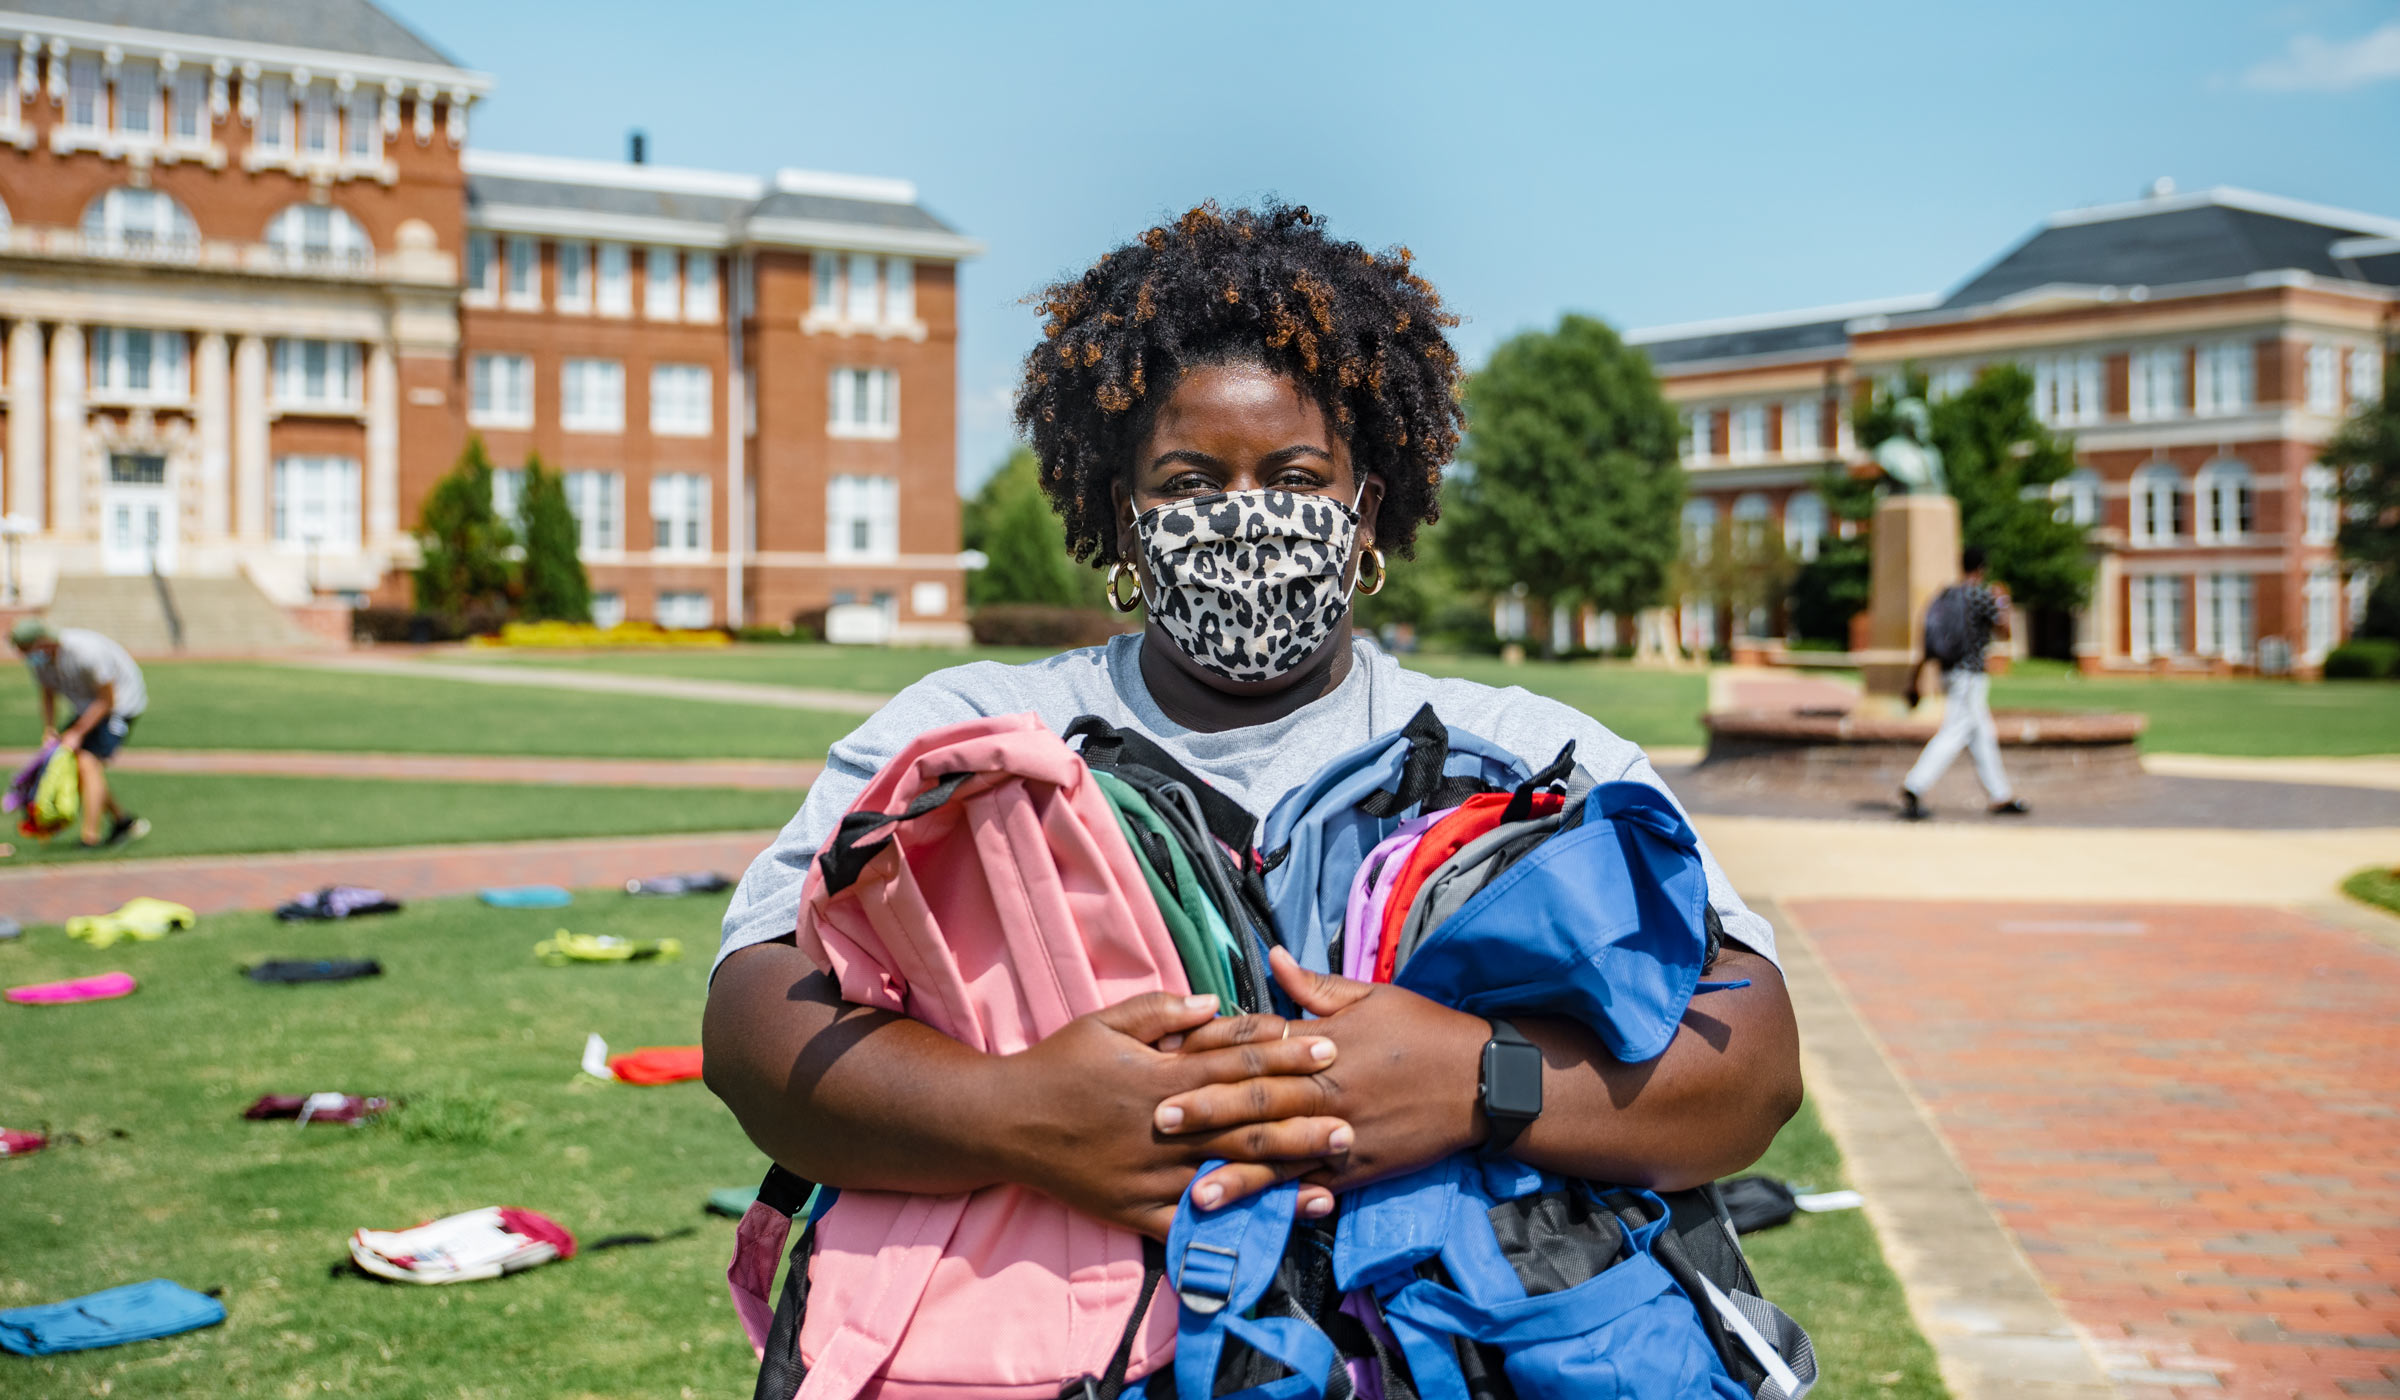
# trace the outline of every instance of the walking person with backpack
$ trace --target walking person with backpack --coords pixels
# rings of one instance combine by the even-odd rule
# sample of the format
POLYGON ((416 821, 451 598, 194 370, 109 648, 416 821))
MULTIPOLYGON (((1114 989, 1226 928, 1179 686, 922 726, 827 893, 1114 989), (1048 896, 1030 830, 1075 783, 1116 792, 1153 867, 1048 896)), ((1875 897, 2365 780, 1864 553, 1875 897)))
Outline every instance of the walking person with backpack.
POLYGON ((1923 655, 1912 670, 1904 698, 1912 710, 1920 701, 1919 679, 1926 663, 1940 666, 1946 706, 1941 724, 1902 783, 1900 816, 1907 821, 1925 820, 1930 814, 1922 800, 1963 749, 1969 753, 1994 815, 2027 815, 2030 808, 2013 794, 2002 764, 1996 728, 1989 706, 1985 653, 1996 631, 2006 631, 2010 609, 2005 593, 1986 584, 1986 551, 1973 545, 1962 551, 1962 579, 1936 596, 1926 612, 1923 655))

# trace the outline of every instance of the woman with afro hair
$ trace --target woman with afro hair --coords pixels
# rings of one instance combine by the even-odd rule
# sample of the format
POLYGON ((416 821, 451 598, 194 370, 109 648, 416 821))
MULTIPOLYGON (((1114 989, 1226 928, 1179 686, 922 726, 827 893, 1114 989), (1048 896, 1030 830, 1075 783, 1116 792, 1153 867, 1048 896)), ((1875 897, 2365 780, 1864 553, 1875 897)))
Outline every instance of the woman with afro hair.
MULTIPOLYGON (((1419 528, 1437 517, 1441 475, 1460 436, 1459 364, 1444 332, 1456 322, 1402 250, 1379 253, 1331 237, 1308 209, 1272 204, 1253 210, 1192 209, 1041 293, 1044 339, 1028 356, 1015 412, 1075 557, 1105 567, 1118 605, 1149 607, 1144 631, 1018 667, 977 661, 917 681, 838 745, 795 819, 745 875, 729 909, 705 1018, 707 1080, 762 1149, 797 1175, 833 1186, 948 1195, 1011 1182, 1159 1239, 1200 1163, 1226 1161, 1194 1193, 1204 1206, 1301 1178, 1303 1213, 1328 1214, 1333 1192, 1482 1144, 1479 1069, 1492 1024, 1397 988, 1305 973, 1278 950, 1275 977, 1314 1020, 1224 1017, 1161 993, 1098 1012, 1019 1055, 986 1056, 907 1018, 846 1004, 792 941, 802 883, 813 854, 874 773, 916 734, 967 718, 1034 711, 1056 731, 1087 713, 1138 731, 1256 815, 1334 757, 1405 723, 1420 706, 1517 754, 1548 757, 1569 740, 1597 779, 1660 783, 1641 751, 1583 713, 1531 693, 1415 674, 1353 631, 1347 600, 1405 566, 1419 528)), ((1744 906, 1708 858, 1709 897, 1726 937, 1714 976, 1750 985, 1706 997, 1659 1060, 1623 1065, 1580 1025, 1527 1018, 1518 1025, 1545 1059, 1540 1114, 1513 1139, 1511 1156, 1569 1176, 1679 1190, 1754 1162, 1799 1103, 1796 1033, 1767 922, 1744 906)))

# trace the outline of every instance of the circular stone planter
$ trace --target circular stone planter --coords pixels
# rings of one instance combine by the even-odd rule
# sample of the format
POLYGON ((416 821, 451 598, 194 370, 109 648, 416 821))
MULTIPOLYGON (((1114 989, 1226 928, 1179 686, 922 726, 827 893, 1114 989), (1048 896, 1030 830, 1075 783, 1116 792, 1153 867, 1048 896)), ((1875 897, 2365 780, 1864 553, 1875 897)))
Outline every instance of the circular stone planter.
MULTIPOLYGON (((1702 763, 1688 778, 1719 792, 1802 793, 1832 801, 1890 799, 1938 726, 1931 720, 1861 716, 1849 711, 1777 711, 1754 709, 1710 713, 1703 718, 1710 736, 1702 763)), ((2148 722, 2142 714, 2116 712, 1996 711, 2003 766, 2013 787, 2030 802, 2065 804, 2117 796, 2143 777, 2136 741, 2148 722)), ((1982 796, 1973 776, 1971 755, 1962 753, 1928 797, 1967 800, 1982 796)))

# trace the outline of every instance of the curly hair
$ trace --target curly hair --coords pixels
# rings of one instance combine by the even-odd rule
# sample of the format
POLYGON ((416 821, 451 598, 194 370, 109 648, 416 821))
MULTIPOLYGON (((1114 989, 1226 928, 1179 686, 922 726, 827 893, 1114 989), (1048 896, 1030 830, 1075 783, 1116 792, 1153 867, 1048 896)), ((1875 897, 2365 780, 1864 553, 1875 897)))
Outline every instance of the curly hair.
POLYGON ((1360 471, 1378 474, 1384 482, 1375 538, 1386 549, 1409 557, 1418 528, 1438 517, 1441 474, 1460 437, 1459 364, 1444 332, 1458 323, 1432 287, 1413 272, 1406 247, 1379 253, 1326 236, 1320 216, 1279 202, 1227 213, 1212 200, 1106 254, 1080 277, 1050 285, 1034 299, 1044 319, 1044 340, 1029 354, 1015 407, 1016 423, 1039 457, 1041 486, 1062 518, 1070 551, 1080 561, 1116 563, 1113 486, 1128 477, 1135 448, 1183 372, 1200 365, 1250 361, 1289 377, 1328 414, 1360 471))

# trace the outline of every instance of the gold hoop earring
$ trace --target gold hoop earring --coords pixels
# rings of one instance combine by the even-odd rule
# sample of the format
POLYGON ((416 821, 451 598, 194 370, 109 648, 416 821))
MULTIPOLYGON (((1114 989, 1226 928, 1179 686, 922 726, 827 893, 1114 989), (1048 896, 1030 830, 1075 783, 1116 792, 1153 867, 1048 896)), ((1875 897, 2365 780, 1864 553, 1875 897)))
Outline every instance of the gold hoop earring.
POLYGON ((1385 560, 1377 546, 1369 544, 1361 550, 1359 567, 1353 590, 1364 596, 1372 596, 1381 592, 1388 578, 1388 568, 1385 560), (1366 585, 1365 565, 1371 559, 1375 570, 1372 587, 1366 585))
POLYGON ((1109 566, 1104 587, 1109 604, 1116 613, 1131 614, 1141 605, 1139 577, 1130 565, 1120 561, 1109 566), (1118 584, 1120 577, 1132 577, 1136 584, 1136 595, 1131 602, 1120 599, 1118 584))

